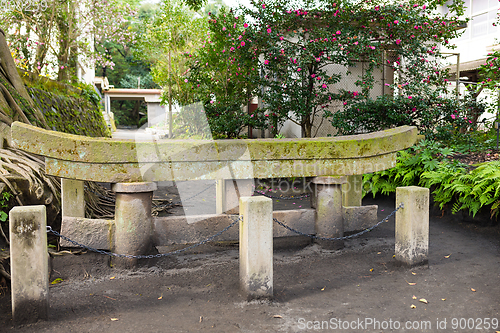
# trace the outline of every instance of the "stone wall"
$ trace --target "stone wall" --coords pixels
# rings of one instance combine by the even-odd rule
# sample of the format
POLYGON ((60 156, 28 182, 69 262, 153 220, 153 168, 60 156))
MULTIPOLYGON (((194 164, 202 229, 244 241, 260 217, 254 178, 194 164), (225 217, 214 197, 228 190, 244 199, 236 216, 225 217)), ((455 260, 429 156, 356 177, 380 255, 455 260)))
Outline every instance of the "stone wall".
POLYGON ((69 97, 53 93, 37 88, 27 88, 28 92, 37 106, 43 113, 48 124, 52 130, 73 134, 82 135, 93 137, 109 137, 110 135, 103 117, 100 108, 96 105, 84 98, 69 97))

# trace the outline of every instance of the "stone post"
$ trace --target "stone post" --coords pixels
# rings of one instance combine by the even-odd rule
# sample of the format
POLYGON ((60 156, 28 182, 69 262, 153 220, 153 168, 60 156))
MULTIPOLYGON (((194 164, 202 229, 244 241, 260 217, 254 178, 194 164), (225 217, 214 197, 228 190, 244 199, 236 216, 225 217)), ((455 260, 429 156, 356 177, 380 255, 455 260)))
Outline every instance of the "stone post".
POLYGON ((342 202, 342 207, 362 206, 362 187, 363 175, 353 175, 351 176, 347 176, 347 182, 342 185, 342 195, 343 193, 342 202))
POLYGON ((218 179, 216 182, 216 214, 237 214, 239 210, 238 211, 239 198, 245 196, 251 196, 253 193, 254 179, 240 179, 236 180, 226 179, 218 179))
MULTIPOLYGON (((120 254, 137 255, 143 255, 153 253, 153 236, 154 228, 151 214, 153 191, 157 188, 156 183, 147 182, 141 183, 117 183, 112 185, 112 189, 116 194, 115 219, 115 234, 113 252, 120 254)), ((121 258, 113 258, 114 265, 123 268, 134 268, 137 264, 137 259, 121 258)))
POLYGON ((273 230, 272 199, 264 197, 256 197, 240 197, 239 203, 241 220, 239 225, 240 231, 239 244, 240 266, 240 284, 242 291, 248 300, 259 298, 273 298, 273 230))
POLYGON ((49 299, 49 281, 46 220, 46 208, 43 204, 38 206, 16 206, 9 213, 10 231, 10 255, 12 312, 14 324, 25 324, 35 322, 39 319, 48 320, 49 299))
POLYGON ((85 210, 84 187, 84 182, 80 180, 67 179, 63 178, 61 180, 61 185, 62 217, 85 217, 85 210))
MULTIPOLYGON (((315 217, 315 228, 316 236, 332 238, 342 237, 344 232, 342 202, 342 184, 346 184, 346 177, 316 177, 311 181, 314 185, 314 200, 316 212, 315 217)), ((326 249, 341 249, 344 245, 344 241, 330 241, 316 240, 316 242, 326 249)))
POLYGON ((429 189, 415 186, 399 187, 396 190, 396 208, 403 202, 404 208, 399 209, 396 213, 395 236, 395 257, 397 261, 406 266, 411 266, 424 265, 428 263, 429 231, 429 189))

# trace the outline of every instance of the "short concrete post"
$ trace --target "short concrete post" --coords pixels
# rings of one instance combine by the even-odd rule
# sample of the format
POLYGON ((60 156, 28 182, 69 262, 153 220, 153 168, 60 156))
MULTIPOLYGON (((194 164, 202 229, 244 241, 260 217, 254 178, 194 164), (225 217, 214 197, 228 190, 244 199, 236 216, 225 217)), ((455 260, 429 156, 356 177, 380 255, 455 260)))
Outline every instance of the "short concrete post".
MULTIPOLYGON (((115 219, 115 233, 113 251, 118 254, 139 255, 151 254, 153 250, 153 235, 154 229, 151 212, 152 204, 153 191, 157 188, 156 183, 148 182, 142 183, 117 183, 112 185, 112 189, 116 194, 115 219)), ((137 264, 137 259, 121 258, 113 258, 114 265, 121 268, 134 268, 137 264)))
POLYGON ((238 212, 239 198, 245 196, 251 196, 253 192, 254 179, 239 179, 235 180, 227 179, 218 179, 216 182, 216 214, 237 214, 238 212))
POLYGON ((240 284, 242 291, 248 300, 259 298, 273 298, 273 230, 272 199, 264 197, 240 197, 239 203, 241 220, 239 225, 240 229, 239 245, 240 265, 240 284))
POLYGON ((362 206, 362 189, 363 175, 353 175, 351 176, 347 176, 347 182, 342 185, 342 195, 343 193, 342 202, 342 207, 362 206))
MULTIPOLYGON (((346 184, 346 177, 317 177, 312 180, 314 186, 314 199, 316 212, 315 227, 316 236, 332 238, 342 237, 344 232, 342 202, 342 184, 346 184)), ((339 249, 344 247, 344 241, 329 241, 317 240, 316 242, 326 249, 339 249)))
POLYGON ((39 319, 48 320, 49 298, 49 282, 46 221, 46 206, 21 206, 15 207, 9 212, 10 232, 10 255, 12 308, 13 320, 16 325, 36 322, 39 319))
POLYGON ((61 178, 61 190, 62 212, 62 217, 85 217, 85 210, 84 187, 84 182, 80 180, 67 179, 61 178))
POLYGON ((414 266, 428 264, 429 230, 429 189, 415 186, 399 187, 396 190, 396 208, 403 202, 404 208, 399 209, 396 213, 395 238, 395 257, 397 261, 407 266, 414 266))

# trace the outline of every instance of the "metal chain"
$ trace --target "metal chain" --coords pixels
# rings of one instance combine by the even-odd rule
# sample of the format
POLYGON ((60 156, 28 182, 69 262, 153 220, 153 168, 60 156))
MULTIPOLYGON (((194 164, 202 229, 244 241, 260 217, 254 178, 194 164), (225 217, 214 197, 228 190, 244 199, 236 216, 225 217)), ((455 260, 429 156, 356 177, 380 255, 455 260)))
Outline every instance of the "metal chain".
POLYGON ((205 244, 211 241, 232 227, 241 220, 241 216, 240 216, 229 225, 214 235, 198 243, 192 245, 185 248, 166 253, 161 254, 149 255, 134 255, 118 254, 108 251, 100 250, 84 245, 72 240, 67 237, 62 235, 56 231, 51 228, 51 226, 47 226, 47 232, 50 232, 56 236, 61 238, 77 246, 93 252, 105 255, 116 257, 135 259, 146 259, 159 258, 178 254, 194 248, 205 244))
POLYGON ((404 208, 404 203, 401 203, 396 209, 385 218, 373 226, 355 234, 349 235, 350 236, 338 237, 334 238, 322 237, 314 235, 306 234, 292 228, 279 221, 275 218, 273 218, 274 221, 288 230, 303 236, 309 237, 313 239, 323 240, 330 241, 336 241, 349 239, 357 237, 362 235, 371 231, 383 223, 388 221, 388 219, 394 215, 400 208, 404 208))
POLYGON ((305 198, 310 197, 311 194, 310 193, 306 194, 302 194, 297 196, 285 196, 281 195, 278 197, 269 195, 264 192, 258 191, 259 190, 254 190, 254 193, 257 193, 269 198, 276 199, 289 200, 293 200, 300 199, 298 200, 305 198))

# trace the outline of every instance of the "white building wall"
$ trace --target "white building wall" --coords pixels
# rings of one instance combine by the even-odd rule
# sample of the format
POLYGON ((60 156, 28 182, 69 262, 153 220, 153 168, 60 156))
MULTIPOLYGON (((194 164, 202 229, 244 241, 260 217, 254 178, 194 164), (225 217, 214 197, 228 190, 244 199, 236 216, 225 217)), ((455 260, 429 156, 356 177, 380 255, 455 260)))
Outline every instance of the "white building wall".
MULTIPOLYGON (((458 47, 453 50, 449 50, 449 52, 460 53, 460 62, 462 63, 476 60, 486 58, 488 51, 495 43, 495 38, 500 38, 500 26, 492 26, 496 19, 500 4, 499 0, 465 0, 465 17, 468 17, 470 20, 467 27, 461 37, 451 40, 449 44, 454 44, 458 47)), ((449 57, 450 64, 456 64, 456 57, 449 57)), ((443 13, 447 13, 447 5, 442 7, 443 13)))

